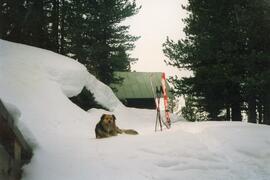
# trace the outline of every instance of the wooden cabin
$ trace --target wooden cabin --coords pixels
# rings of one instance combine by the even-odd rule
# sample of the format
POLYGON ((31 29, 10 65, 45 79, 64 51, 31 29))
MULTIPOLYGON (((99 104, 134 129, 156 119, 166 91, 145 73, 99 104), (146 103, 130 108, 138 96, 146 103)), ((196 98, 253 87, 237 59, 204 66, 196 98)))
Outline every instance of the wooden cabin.
POLYGON ((31 161, 30 160, 32 156, 32 151, 30 147, 19 130, 16 126, 15 122, 12 116, 7 110, 3 104, 1 100, 0 101, 0 180, 17 180, 21 179, 22 171, 22 166, 27 163, 31 161))
MULTIPOLYGON (((122 79, 122 83, 118 84, 112 84, 110 85, 118 98, 125 105, 129 107, 141 108, 150 109, 154 109, 156 108, 155 101, 155 96, 156 87, 160 88, 161 84, 161 80, 162 74, 161 72, 115 72, 114 76, 118 79, 122 79)), ((167 93, 170 99, 172 97, 172 93, 170 91, 170 87, 166 81, 166 85, 167 93)))

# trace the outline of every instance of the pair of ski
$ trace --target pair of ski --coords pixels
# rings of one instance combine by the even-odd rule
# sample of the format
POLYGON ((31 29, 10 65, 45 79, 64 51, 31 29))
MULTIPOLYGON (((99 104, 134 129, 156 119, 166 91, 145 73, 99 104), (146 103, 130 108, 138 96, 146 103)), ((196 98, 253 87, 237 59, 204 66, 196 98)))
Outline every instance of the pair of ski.
POLYGON ((171 124, 170 119, 168 107, 168 99, 166 87, 166 82, 165 73, 162 73, 161 81, 161 85, 163 86, 157 87, 156 86, 156 91, 154 91, 153 82, 152 84, 152 79, 150 78, 151 85, 153 94, 155 99, 157 114, 156 116, 155 131, 157 131, 157 127, 159 122, 160 129, 162 132, 162 124, 164 124, 167 129, 169 129, 171 124), (165 116, 166 120, 165 122, 161 116, 160 107, 160 102, 161 96, 163 96, 165 112, 165 116))

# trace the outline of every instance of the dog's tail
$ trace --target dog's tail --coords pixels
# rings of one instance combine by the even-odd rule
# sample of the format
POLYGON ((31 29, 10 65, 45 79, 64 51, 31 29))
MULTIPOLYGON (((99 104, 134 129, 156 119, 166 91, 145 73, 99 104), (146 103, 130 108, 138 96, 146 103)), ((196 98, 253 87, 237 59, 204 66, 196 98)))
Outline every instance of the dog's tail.
POLYGON ((133 135, 138 135, 138 132, 132 129, 122 129, 122 132, 126 134, 133 135))

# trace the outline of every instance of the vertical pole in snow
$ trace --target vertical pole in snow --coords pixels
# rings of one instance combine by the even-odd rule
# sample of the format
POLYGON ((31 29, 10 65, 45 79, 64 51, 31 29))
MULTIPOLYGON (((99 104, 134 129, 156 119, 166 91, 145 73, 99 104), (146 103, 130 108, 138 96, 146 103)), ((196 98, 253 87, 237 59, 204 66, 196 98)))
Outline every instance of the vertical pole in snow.
POLYGON ((155 131, 157 131, 157 125, 159 121, 160 129, 162 132, 162 129, 161 117, 160 112, 160 97, 157 97, 157 113, 156 118, 155 131))
POLYGON ((159 121, 161 132, 162 130, 162 122, 163 122, 165 126, 169 129, 171 124, 170 117, 169 118, 168 102, 168 98, 166 90, 166 82, 165 73, 162 73, 161 82, 162 86, 158 87, 156 87, 156 93, 155 93, 152 81, 152 75, 150 76, 150 80, 152 91, 153 93, 156 106, 157 113, 155 127, 155 132, 157 129, 158 121, 159 121), (160 106, 160 100, 161 94, 162 92, 164 103, 165 110, 166 124, 162 119, 161 121, 160 106))
POLYGON ((167 126, 169 128, 171 124, 169 113, 168 106, 169 106, 168 103, 168 98, 166 88, 166 82, 165 73, 162 73, 162 78, 161 80, 163 92, 164 100, 165 113, 167 126))
POLYGON ((159 93, 160 94, 156 88, 156 92, 155 92, 152 81, 152 73, 150 76, 150 81, 152 90, 153 96, 156 106, 157 113, 156 117, 155 130, 156 132, 157 130, 158 121, 159 123, 161 132, 162 130, 161 116, 160 111, 160 97, 159 93))

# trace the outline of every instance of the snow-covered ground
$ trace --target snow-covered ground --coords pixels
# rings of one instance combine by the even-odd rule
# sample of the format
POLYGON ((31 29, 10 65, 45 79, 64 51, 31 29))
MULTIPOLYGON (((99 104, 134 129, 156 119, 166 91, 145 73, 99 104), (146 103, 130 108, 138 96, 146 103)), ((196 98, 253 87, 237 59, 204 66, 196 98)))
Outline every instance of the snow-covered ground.
POLYGON ((155 118, 156 112, 151 110, 143 110, 124 107, 108 87, 98 81, 86 71, 85 67, 73 60, 45 50, 0 40, 0 96, 10 111, 15 114, 19 128, 30 143, 34 149, 34 155, 30 164, 24 167, 23 180, 125 180, 129 179, 140 180, 160 179, 161 180, 270 180, 270 126, 251 124, 239 122, 201 122, 194 123, 183 121, 175 121, 170 130, 154 132, 155 118), (103 113, 112 113, 116 115, 119 127, 136 129, 140 134, 136 136, 122 135, 105 139, 95 139, 94 128, 103 113), (108 112, 98 109, 91 109, 87 113, 75 105, 67 98, 78 94, 84 86, 94 93, 97 101, 113 112, 108 112))

